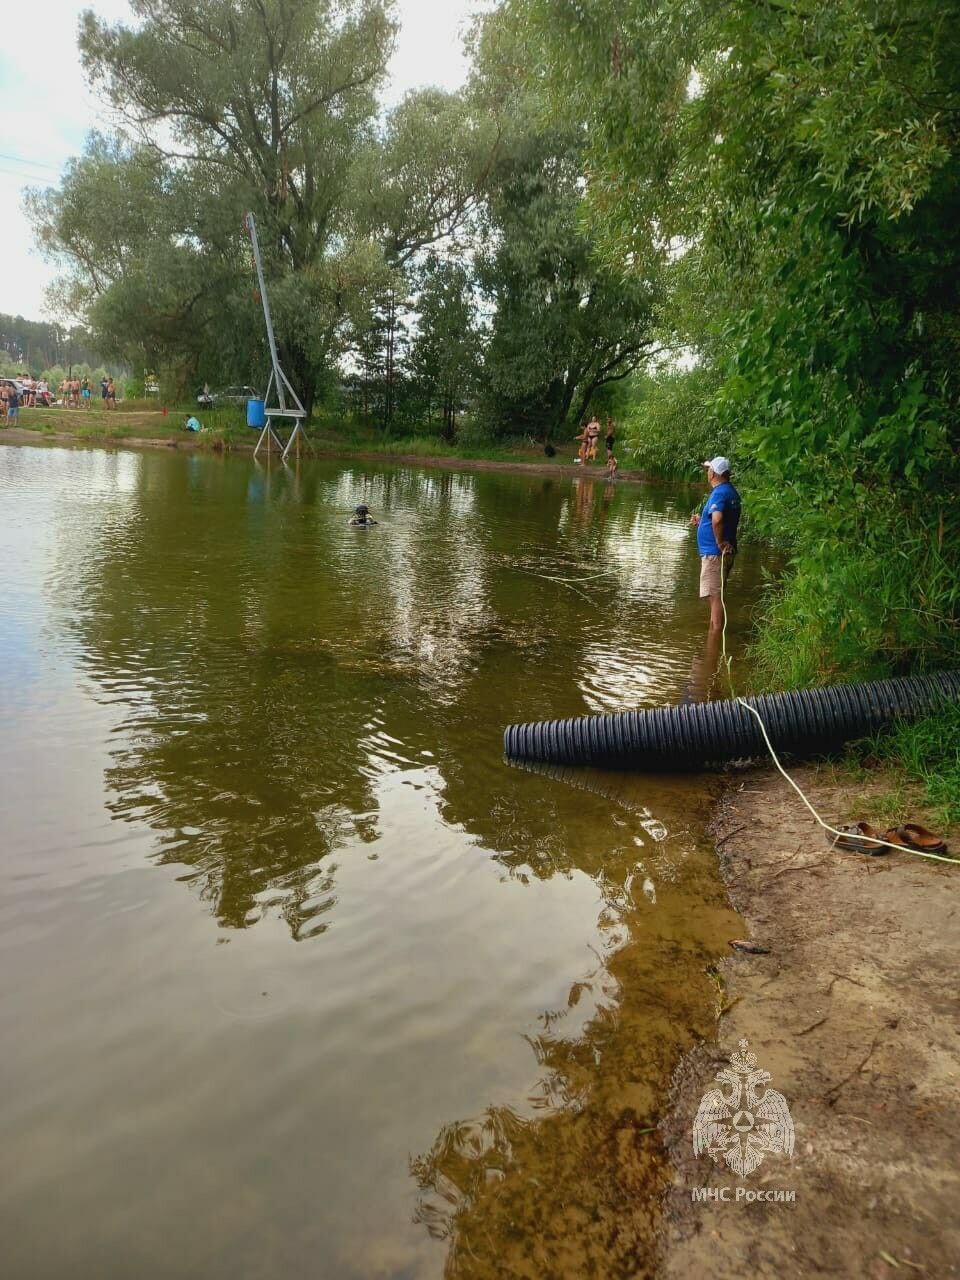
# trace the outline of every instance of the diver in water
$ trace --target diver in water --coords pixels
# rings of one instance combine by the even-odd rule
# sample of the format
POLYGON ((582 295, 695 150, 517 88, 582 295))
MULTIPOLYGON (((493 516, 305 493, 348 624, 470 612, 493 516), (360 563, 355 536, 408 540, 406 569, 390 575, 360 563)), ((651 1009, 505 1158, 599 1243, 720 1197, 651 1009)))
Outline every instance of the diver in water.
POLYGON ((378 523, 370 516, 366 505, 361 504, 356 507, 353 515, 348 522, 350 526, 372 526, 378 523))

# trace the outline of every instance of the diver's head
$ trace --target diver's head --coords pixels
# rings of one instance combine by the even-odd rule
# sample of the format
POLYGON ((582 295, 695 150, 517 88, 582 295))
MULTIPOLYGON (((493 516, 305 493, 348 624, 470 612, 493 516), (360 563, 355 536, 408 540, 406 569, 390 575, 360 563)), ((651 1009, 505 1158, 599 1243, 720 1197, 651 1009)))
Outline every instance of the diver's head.
POLYGON ((355 509, 355 514, 359 517, 365 518, 368 514, 368 509, 366 505, 360 503, 355 509))

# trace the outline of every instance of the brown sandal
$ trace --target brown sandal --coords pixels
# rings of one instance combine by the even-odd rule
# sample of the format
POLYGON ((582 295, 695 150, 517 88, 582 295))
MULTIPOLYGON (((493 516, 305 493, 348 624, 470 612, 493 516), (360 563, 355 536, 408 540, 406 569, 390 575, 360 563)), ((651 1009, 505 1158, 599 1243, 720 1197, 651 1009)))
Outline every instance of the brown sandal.
POLYGON ((917 823, 906 823, 897 828, 896 833, 907 848, 917 851, 933 853, 941 853, 946 851, 947 846, 942 837, 917 823))
POLYGON ((902 840, 889 841, 889 833, 881 833, 866 822, 862 821, 855 824, 837 828, 842 833, 832 841, 833 847, 843 850, 859 852, 876 856, 885 854, 890 851, 876 841, 888 841, 905 847, 902 840))

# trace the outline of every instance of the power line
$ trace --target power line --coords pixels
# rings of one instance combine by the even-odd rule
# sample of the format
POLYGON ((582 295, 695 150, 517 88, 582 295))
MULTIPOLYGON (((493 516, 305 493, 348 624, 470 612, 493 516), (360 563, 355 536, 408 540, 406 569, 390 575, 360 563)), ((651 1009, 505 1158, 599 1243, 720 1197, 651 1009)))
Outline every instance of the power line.
POLYGON ((6 174, 27 180, 34 183, 47 184, 53 180, 47 175, 35 173, 31 173, 24 170, 19 170, 0 164, 0 173, 6 174))
POLYGON ((27 158, 8 154, 0 153, 0 159, 25 164, 59 173, 63 166, 54 166, 41 162, 37 162, 27 158))

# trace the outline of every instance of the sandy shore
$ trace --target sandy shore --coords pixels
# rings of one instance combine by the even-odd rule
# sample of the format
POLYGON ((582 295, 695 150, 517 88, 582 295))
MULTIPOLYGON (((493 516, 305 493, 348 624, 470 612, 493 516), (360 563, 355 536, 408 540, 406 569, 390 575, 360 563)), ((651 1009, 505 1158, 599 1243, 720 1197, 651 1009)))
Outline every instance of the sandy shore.
MULTIPOLYGON (((663 1129, 675 1176, 666 1198, 659 1275, 667 1277, 872 1277, 960 1275, 960 1125, 956 1116, 960 1078, 960 1024, 956 989, 960 944, 960 869, 896 853, 878 857, 835 851, 782 779, 771 770, 734 775, 715 824, 721 867, 734 905, 746 919, 747 937, 769 948, 769 955, 734 954, 722 962, 723 1005, 717 1041, 688 1055, 674 1079, 673 1110, 663 1129), (701 1099, 743 1038, 787 1101, 796 1131, 793 1157, 769 1154, 755 1172, 742 1180, 704 1155, 694 1158, 691 1132, 701 1099), (731 1201, 693 1202, 693 1188, 730 1189, 731 1201), (747 1200, 747 1191, 794 1191, 796 1202, 747 1200)), ((864 817, 885 789, 882 776, 852 790, 825 769, 804 768, 795 775, 824 818, 864 817)), ((951 853, 960 853, 960 830, 952 831, 951 853)), ((922 807, 910 814, 924 822, 922 807)))
MULTIPOLYGON (((322 460, 355 460, 455 470, 519 472, 568 478, 585 475, 596 481, 607 482, 604 464, 586 467, 558 459, 554 461, 498 460, 441 455, 437 456, 331 448, 316 450, 305 449, 302 456, 322 460)), ((147 435, 118 437, 107 433, 80 436, 72 431, 46 430, 42 432, 20 427, 0 429, 0 443, 46 446, 52 445, 85 448, 123 448, 208 453, 225 451, 206 438, 186 432, 178 436, 151 437, 147 435)), ((663 483, 639 470, 620 467, 615 478, 616 482, 643 483, 663 483)), ((226 452, 252 454, 256 441, 251 434, 251 439, 232 443, 226 452)), ((272 460, 280 461, 275 452, 272 460)))

